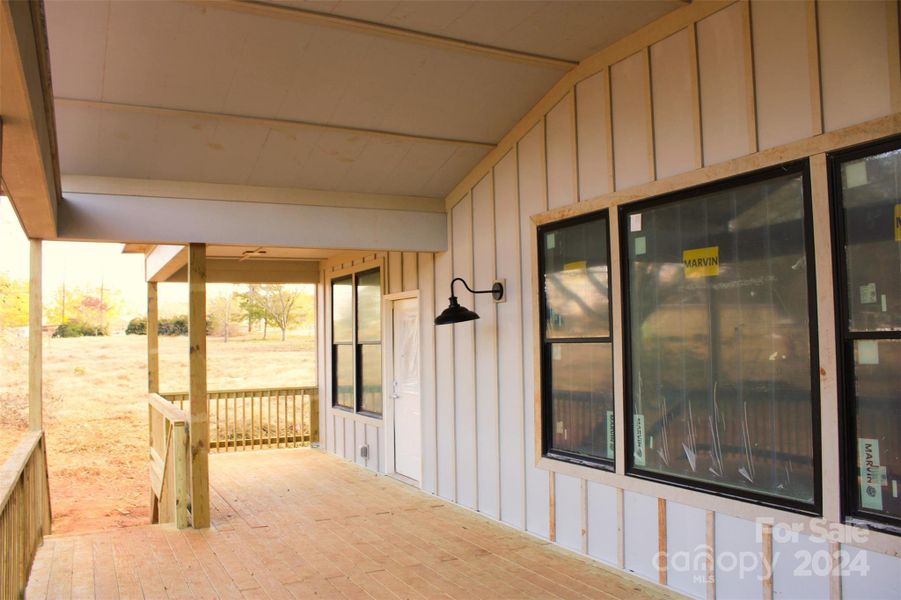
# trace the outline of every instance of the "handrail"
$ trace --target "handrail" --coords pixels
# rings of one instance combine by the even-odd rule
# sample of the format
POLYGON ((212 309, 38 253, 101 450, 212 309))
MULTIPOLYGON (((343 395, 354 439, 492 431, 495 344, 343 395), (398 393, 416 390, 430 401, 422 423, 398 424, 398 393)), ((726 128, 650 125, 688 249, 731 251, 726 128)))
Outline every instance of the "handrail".
MULTIPOLYGON (((242 451, 269 448, 291 448, 311 445, 319 440, 319 396, 317 387, 284 386, 278 387, 220 390, 209 390, 207 394, 207 411, 210 428, 209 449, 217 452, 242 451)), ((164 392, 159 395, 187 412, 190 399, 188 392, 164 392)))
POLYGON ((44 435, 42 431, 27 433, 0 470, 0 488, 2 495, 0 506, 0 589, 8 592, 11 597, 22 597, 26 586, 35 554, 45 535, 50 534, 51 522, 51 511, 44 435))
POLYGON ((190 475, 189 422, 186 414, 171 403, 157 394, 148 394, 149 448, 150 478, 152 494, 151 503, 151 521, 155 523, 160 522, 175 522, 178 528, 184 528, 189 525, 190 513, 190 475))
POLYGON ((186 413, 161 395, 152 393, 148 395, 148 401, 151 406, 158 411, 169 421, 173 423, 187 423, 189 419, 186 413))

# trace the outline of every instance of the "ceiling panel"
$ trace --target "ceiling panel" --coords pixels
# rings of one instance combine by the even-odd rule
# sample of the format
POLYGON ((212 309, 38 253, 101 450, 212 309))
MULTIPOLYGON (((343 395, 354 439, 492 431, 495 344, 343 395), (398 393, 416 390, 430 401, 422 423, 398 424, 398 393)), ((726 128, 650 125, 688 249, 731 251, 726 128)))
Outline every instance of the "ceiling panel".
MULTIPOLYGON (((440 197, 445 196, 565 72, 548 65, 504 59, 468 51, 278 16, 282 11, 259 15, 200 2, 71 0, 45 3, 47 18, 62 173, 440 197), (196 114, 124 109, 110 103, 252 117, 248 119, 224 119, 196 114), (316 123, 361 130, 306 128, 272 120, 316 123), (476 141, 484 145, 448 143, 421 137, 476 141), (392 131, 408 137, 383 136, 367 130, 392 131), (93 101, 93 105, 66 102, 65 98, 93 101)), ((500 47, 578 60, 681 4, 675 0, 621 1, 349 1, 283 2, 283 4, 500 47)))
POLYGON ((393 1, 373 0, 362 2, 355 0, 332 2, 297 0, 268 0, 271 3, 342 16, 540 55, 578 61, 684 4, 681 0, 551 0, 547 1, 525 0, 471 0, 393 1))
POLYGON ((118 112, 64 103, 56 103, 62 173, 218 183, 441 197, 488 152, 488 148, 467 146, 461 149, 454 145, 421 140, 365 135, 336 131, 270 127, 264 124, 231 122, 173 114, 159 115, 140 112, 118 112))

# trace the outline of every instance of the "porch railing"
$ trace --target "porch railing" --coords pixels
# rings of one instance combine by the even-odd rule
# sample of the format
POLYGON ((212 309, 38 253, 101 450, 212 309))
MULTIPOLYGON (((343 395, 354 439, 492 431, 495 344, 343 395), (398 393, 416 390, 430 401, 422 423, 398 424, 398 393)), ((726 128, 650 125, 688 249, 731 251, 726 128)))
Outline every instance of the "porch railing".
MULTIPOLYGON (((210 428, 210 450, 222 452, 276 448, 291 448, 310 445, 319 440, 319 422, 318 389, 313 387, 220 390, 208 392, 208 405, 210 428)), ((190 412, 188 392, 162 393, 160 395, 185 412, 190 412)))
POLYGON ((0 471, 0 491, 2 498, 0 505, 0 589, 3 597, 23 597, 35 554, 45 535, 50 534, 51 518, 49 487, 47 472, 45 439, 42 431, 28 433, 15 449, 0 471))
POLYGON ((151 523, 174 523, 180 529, 188 527, 190 520, 190 475, 189 420, 185 413, 157 394, 148 394, 149 413, 150 473, 152 494, 151 523))

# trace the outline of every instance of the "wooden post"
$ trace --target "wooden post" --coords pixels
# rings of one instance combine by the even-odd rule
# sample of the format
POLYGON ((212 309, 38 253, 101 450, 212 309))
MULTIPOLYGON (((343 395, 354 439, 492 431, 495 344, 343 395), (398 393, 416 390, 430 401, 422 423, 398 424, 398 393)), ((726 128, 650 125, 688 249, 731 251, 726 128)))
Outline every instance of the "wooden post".
POLYGON ((210 523, 209 475, 208 468, 209 434, 206 358, 206 244, 191 244, 189 248, 188 271, 189 295, 189 372, 190 418, 191 482, 191 509, 194 528, 208 528, 210 523))
POLYGON ((29 424, 29 430, 34 431, 42 431, 42 241, 37 239, 30 239, 30 246, 29 313, 29 352, 28 356, 29 424))
POLYGON ((148 361, 148 393, 159 393, 159 349, 158 326, 158 307, 157 282, 147 282, 147 313, 146 326, 148 361))
POLYGON ((320 394, 318 389, 310 392, 310 446, 320 441, 320 434, 319 411, 320 394))

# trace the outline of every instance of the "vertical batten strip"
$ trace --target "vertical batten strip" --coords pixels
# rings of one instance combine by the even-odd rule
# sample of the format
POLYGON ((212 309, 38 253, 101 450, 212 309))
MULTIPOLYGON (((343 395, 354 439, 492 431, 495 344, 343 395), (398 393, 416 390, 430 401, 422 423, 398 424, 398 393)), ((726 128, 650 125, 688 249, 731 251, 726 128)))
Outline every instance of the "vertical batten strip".
POLYGON ((576 88, 574 84, 570 89, 569 95, 571 107, 571 128, 572 132, 571 143, 572 169, 572 186, 573 192, 572 203, 577 203, 581 200, 579 178, 579 173, 578 130, 576 88))
POLYGON ((706 581, 707 585, 706 592, 706 596, 707 600, 716 600, 716 594, 715 535, 715 512, 707 510, 705 515, 706 523, 706 581))
MULTIPOLYGON (((521 203, 519 193, 519 143, 517 142, 513 147, 516 169, 515 185, 516 189, 516 200, 513 217, 516 223, 516 267, 519 274, 519 308, 520 346, 525 333, 523 329, 523 297, 525 293, 525 280, 522 275, 522 220, 521 203)), ((520 400, 519 405, 522 412, 522 484, 519 491, 522 496, 522 530, 528 532, 529 498, 527 478, 529 466, 526 462, 528 438, 526 434, 526 408, 524 403, 520 400)), ((525 361, 529 360, 529 352, 522 352, 520 356, 520 366, 524 388, 520 391, 525 392, 525 382, 526 366, 525 361)))
POLYGON ((616 191, 615 164, 613 125, 612 86, 611 71, 610 67, 606 67, 603 72, 606 100, 606 112, 605 116, 607 133, 607 152, 608 174, 608 192, 616 191))
POLYGON ((842 587, 841 572, 843 568, 847 568, 847 566, 843 567, 841 555, 842 547, 840 543, 832 540, 829 544, 830 567, 829 580, 829 596, 830 600, 842 600, 842 587))
POLYGON ((754 67, 753 38, 750 0, 741 0, 741 11, 744 52, 745 56, 744 66, 746 85, 748 120, 748 130, 749 142, 748 155, 757 152, 759 145, 757 122, 757 114, 756 91, 754 67))
POLYGON ((889 76, 890 95, 892 111, 896 113, 901 112, 901 41, 899 31, 899 2, 893 1, 887 3, 887 36, 889 76))
POLYGON ((812 134, 818 135, 824 132, 823 113, 823 106, 819 41, 819 33, 817 0, 807 0, 807 20, 808 58, 811 102, 812 134))
MULTIPOLYGON (((502 464, 501 455, 502 451, 501 438, 501 413, 500 364, 500 341, 497 326, 499 319, 499 308, 495 302, 492 306, 495 321, 494 340, 495 367, 494 374, 495 379, 494 384, 496 425, 497 467, 496 489, 497 507, 497 519, 503 522, 502 475, 502 464)), ((497 271, 498 254, 497 243, 496 194, 496 184, 495 165, 490 169, 491 183, 490 195, 491 201, 492 235, 492 241, 491 245, 494 256, 493 261, 493 280, 498 278, 497 271)), ((504 295, 508 291, 505 286, 504 295)))
POLYGON ((773 600, 773 570, 774 566, 773 555, 773 547, 772 524, 761 524, 761 551, 762 561, 761 568, 763 569, 762 578, 762 600, 773 600))
MULTIPOLYGON (((472 350, 471 355, 472 390, 474 400, 472 404, 473 424, 473 434, 474 438, 473 445, 473 460, 474 508, 479 511, 479 447, 478 432, 479 428, 478 407, 478 374, 477 357, 478 349, 475 323, 471 323, 472 350)), ((470 210, 469 217, 470 221, 469 228, 470 234, 468 242, 470 250, 470 263, 469 267, 470 281, 475 286, 475 224, 474 220, 475 210, 475 188, 469 190, 470 204, 470 210)), ((472 294, 472 306, 475 306, 476 295, 472 294)))
POLYGON ((651 56, 650 47, 645 47, 642 51, 645 64, 646 86, 647 92, 645 101, 647 109, 647 135, 648 137, 647 150, 648 173, 649 181, 655 181, 657 177, 654 116, 653 82, 651 56))
POLYGON ((548 470, 549 486, 549 538, 551 542, 556 542, 556 481, 555 472, 548 470))
POLYGON ((588 481, 580 478, 580 512, 581 516, 580 527, 580 531, 581 553, 588 555, 588 550, 588 481))
POLYGON ((697 27, 693 21, 688 28, 689 37, 690 67, 690 87, 692 98, 692 121, 694 136, 694 144, 695 148, 694 159, 694 164, 695 168, 702 168, 704 164, 702 136, 701 103, 698 54, 697 27))
POLYGON ((617 564, 620 569, 625 569, 625 520, 624 497, 624 491, 621 487, 616 489, 617 495, 617 564))
POLYGON ((667 585, 667 570, 668 566, 667 547, 667 511, 666 500, 663 498, 658 498, 658 582, 662 585, 667 585))

